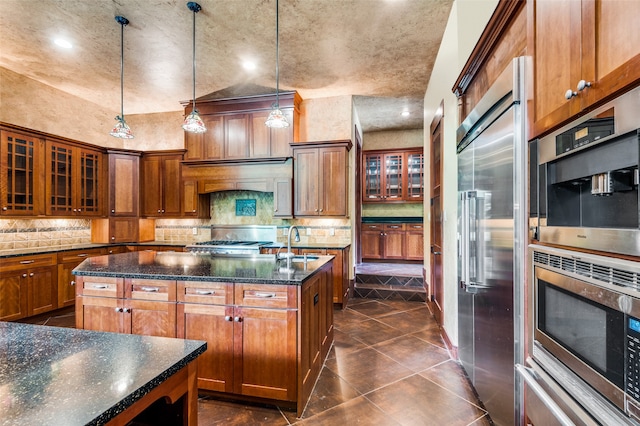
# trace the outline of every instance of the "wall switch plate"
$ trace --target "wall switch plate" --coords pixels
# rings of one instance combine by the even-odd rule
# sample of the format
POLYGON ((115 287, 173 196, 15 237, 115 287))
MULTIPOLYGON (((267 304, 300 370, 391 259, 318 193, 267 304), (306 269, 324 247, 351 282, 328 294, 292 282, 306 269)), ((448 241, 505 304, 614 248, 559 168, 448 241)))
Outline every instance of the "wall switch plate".
POLYGON ((197 227, 193 227, 192 229, 192 233, 193 235, 197 235, 198 233, 197 227))

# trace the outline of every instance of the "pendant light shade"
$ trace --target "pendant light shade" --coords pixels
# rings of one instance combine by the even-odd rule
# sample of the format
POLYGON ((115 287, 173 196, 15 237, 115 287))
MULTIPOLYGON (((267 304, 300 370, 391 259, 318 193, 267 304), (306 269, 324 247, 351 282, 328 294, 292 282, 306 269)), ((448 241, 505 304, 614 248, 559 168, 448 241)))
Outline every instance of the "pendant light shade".
POLYGON ((195 72, 196 68, 195 49, 196 42, 195 41, 195 15, 201 10, 201 6, 195 2, 187 2, 187 8, 193 12, 193 51, 192 49, 193 57, 192 69, 193 73, 193 105, 192 112, 185 117, 182 127, 185 131, 195 133, 202 133, 206 131, 206 128, 196 108, 195 87, 195 72))
POLYGON ((279 107, 279 1, 276 0, 276 100, 268 117, 265 123, 265 125, 271 128, 284 128, 289 127, 289 123, 279 107))
POLYGON ((110 131, 110 135, 119 138, 128 139, 135 138, 131 131, 125 120, 123 110, 123 92, 124 70, 124 28, 129 22, 124 16, 116 16, 115 19, 121 26, 121 110, 120 115, 115 118, 117 122, 114 128, 110 131))

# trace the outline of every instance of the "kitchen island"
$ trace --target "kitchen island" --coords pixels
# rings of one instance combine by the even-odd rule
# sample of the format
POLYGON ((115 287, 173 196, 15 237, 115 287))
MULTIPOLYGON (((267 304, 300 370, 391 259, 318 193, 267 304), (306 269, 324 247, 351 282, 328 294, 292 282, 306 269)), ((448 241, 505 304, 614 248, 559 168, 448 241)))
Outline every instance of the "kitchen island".
POLYGON ((277 260, 274 255, 213 256, 206 254, 144 251, 88 258, 73 271, 76 276, 76 327, 86 329, 202 340, 207 341, 208 349, 198 360, 198 386, 200 390, 239 399, 276 402, 281 406, 295 409, 301 415, 333 341, 332 256, 300 256, 290 260, 277 260))
POLYGON ((0 425, 98 425, 105 424, 124 425, 136 418, 136 424, 144 424, 143 419, 155 418, 157 411, 172 419, 172 424, 196 425, 197 421, 196 363, 192 362, 206 350, 205 342, 142 336, 136 336, 24 324, 0 322, 0 425), (165 398, 174 405, 163 405, 165 398))

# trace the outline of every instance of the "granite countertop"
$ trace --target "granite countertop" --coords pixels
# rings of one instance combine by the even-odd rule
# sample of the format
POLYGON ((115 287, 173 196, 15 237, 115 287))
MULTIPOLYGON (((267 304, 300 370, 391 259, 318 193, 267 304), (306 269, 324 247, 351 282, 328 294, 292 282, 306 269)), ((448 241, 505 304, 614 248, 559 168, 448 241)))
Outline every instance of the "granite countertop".
POLYGON ((98 248, 103 248, 123 246, 157 246, 180 247, 184 247, 190 243, 186 242, 182 243, 158 241, 153 241, 149 242, 129 243, 110 244, 104 243, 94 243, 78 244, 55 247, 39 247, 22 249, 0 250, 0 258, 6 258, 30 255, 54 253, 77 250, 84 250, 98 248))
POLYGON ((98 276, 171 280, 229 282, 300 285, 318 271, 323 265, 332 260, 334 256, 314 256, 315 260, 292 262, 287 270, 287 260, 276 260, 275 255, 213 255, 200 253, 143 251, 94 257, 86 259, 72 271, 75 275, 86 276, 98 276))
POLYGON ((26 324, 0 322, 0 425, 92 425, 103 424, 115 417, 206 350, 206 343, 199 341, 110 333, 26 324))
POLYGON ((423 223, 425 218, 421 217, 362 217, 361 220, 362 223, 423 223))
MULTIPOLYGON (((341 250, 346 248, 350 246, 350 243, 302 243, 298 242, 296 243, 292 243, 291 248, 294 249, 337 249, 341 250)), ((287 250, 287 243, 275 243, 264 246, 264 248, 282 248, 285 253, 287 250)))

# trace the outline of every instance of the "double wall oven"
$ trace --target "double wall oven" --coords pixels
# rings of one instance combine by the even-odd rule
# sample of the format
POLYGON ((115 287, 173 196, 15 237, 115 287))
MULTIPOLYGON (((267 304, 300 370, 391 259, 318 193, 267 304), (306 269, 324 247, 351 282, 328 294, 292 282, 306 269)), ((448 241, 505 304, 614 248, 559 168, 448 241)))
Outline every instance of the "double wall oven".
POLYGON ((530 229, 532 238, 539 243, 529 246, 529 286, 527 309, 527 357, 525 365, 515 365, 522 384, 527 417, 536 425, 556 424, 571 425, 640 425, 640 263, 633 258, 640 255, 640 209, 638 193, 638 167, 640 160, 640 88, 636 88, 530 145, 530 229))

